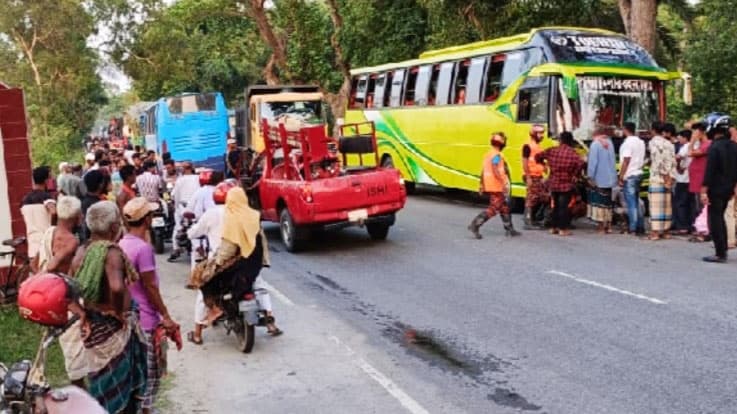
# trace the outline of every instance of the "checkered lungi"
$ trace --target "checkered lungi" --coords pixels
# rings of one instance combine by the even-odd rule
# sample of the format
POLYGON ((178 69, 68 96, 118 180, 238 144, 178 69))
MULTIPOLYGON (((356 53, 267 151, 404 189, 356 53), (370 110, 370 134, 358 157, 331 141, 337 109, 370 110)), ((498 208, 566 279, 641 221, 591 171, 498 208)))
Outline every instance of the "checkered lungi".
POLYGON ((672 195, 671 190, 660 184, 650 184, 648 195, 650 210, 650 217, 651 231, 656 232, 664 232, 670 230, 672 222, 672 195))
POLYGON ((155 330, 143 332, 146 351, 147 370, 146 373, 146 386, 142 398, 141 408, 148 409, 153 408, 160 386, 161 379, 165 373, 165 369, 162 365, 159 357, 156 352, 154 339, 155 335, 155 330))
POLYGON ((547 188, 544 181, 543 177, 531 177, 529 185, 527 183, 526 191, 525 206, 527 209, 531 209, 541 204, 549 202, 550 198, 547 188))
POLYGON ((492 192, 489 194, 490 198, 489 205, 486 211, 487 217, 491 218, 498 214, 502 215, 506 215, 510 214, 510 208, 508 203, 507 198, 504 193, 500 192, 492 192))

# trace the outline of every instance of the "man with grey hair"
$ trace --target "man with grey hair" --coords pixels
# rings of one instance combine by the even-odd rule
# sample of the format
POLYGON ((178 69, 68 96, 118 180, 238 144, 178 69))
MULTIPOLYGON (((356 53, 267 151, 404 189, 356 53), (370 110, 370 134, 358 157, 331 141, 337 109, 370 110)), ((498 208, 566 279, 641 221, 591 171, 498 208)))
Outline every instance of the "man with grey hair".
POLYGON ((88 208, 85 218, 90 234, 89 242, 79 248, 72 262, 71 272, 79 284, 87 318, 82 328, 81 340, 83 344, 82 357, 88 382, 88 391, 110 413, 138 412, 146 381, 146 351, 139 335, 137 314, 131 306, 131 299, 127 287, 137 281, 139 277, 124 253, 115 242, 119 238, 121 227, 121 216, 117 205, 110 201, 99 201, 88 208))
POLYGON ((57 222, 56 226, 49 227, 45 232, 42 239, 38 256, 39 268, 40 272, 68 273, 73 258, 79 244, 77 239, 74 234, 74 230, 81 222, 82 213, 81 210, 81 202, 76 197, 68 196, 60 196, 57 201, 56 211, 57 213, 57 222))

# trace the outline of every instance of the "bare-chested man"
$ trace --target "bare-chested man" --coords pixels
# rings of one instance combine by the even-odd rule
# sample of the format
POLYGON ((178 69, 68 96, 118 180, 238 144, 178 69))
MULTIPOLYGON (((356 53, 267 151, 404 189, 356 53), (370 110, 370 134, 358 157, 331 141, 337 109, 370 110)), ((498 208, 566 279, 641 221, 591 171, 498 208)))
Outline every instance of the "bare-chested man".
POLYGON ((42 273, 50 272, 68 274, 70 269, 71 264, 79 244, 74 232, 75 228, 80 224, 82 216, 81 207, 81 202, 76 197, 68 196, 60 196, 57 202, 57 225, 51 227, 44 233, 38 257, 39 268, 42 273))
POLYGON ((101 201, 92 205, 87 211, 85 220, 90 232, 90 240, 79 248, 72 262, 71 272, 79 285, 86 312, 85 324, 77 341, 83 344, 81 355, 73 355, 77 360, 81 360, 88 380, 88 390, 109 413, 137 413, 144 388, 146 373, 146 350, 137 333, 138 318, 131 308, 131 301, 127 286, 137 280, 138 276, 119 247, 113 242, 119 239, 121 228, 121 217, 115 202, 101 201))

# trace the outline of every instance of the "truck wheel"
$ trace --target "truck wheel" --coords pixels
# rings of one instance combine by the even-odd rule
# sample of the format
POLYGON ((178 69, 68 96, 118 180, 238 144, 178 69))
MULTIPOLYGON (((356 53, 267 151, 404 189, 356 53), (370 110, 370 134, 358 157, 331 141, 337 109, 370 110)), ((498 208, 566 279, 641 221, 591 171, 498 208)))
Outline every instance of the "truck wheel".
POLYGON ((373 240, 384 240, 387 238, 390 226, 389 224, 381 223, 372 223, 366 225, 368 233, 373 240))
POLYGON ((290 214, 288 208, 283 208, 280 214, 280 232, 283 243, 288 252, 295 252, 299 250, 301 246, 301 240, 298 239, 299 231, 290 214))

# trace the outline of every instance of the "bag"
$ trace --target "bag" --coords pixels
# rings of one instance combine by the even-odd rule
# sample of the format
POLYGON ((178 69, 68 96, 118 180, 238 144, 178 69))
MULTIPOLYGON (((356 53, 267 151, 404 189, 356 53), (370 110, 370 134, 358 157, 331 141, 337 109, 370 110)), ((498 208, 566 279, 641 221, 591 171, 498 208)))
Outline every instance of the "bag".
POLYGON ((215 259, 207 259, 197 263, 191 272, 190 276, 189 285, 195 289, 199 289, 212 279, 224 269, 226 269, 233 265, 240 257, 239 255, 235 255, 234 257, 225 262, 222 266, 218 266, 215 259))
POLYGON ((704 206, 701 212, 695 221, 694 226, 697 233, 704 236, 709 235, 708 223, 708 219, 707 206, 704 206))

